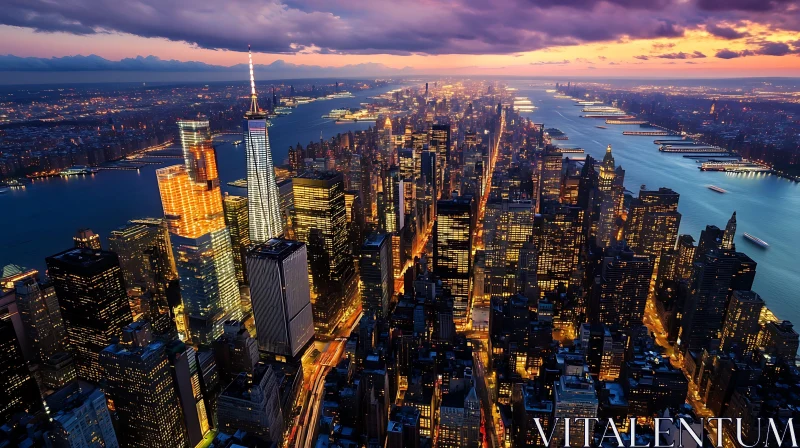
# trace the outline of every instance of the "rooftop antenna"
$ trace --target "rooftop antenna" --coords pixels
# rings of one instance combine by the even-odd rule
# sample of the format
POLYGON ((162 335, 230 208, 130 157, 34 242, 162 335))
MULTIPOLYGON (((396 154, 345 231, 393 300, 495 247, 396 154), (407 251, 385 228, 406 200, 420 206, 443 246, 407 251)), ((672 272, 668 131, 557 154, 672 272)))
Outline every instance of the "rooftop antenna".
POLYGON ((257 102, 257 96, 255 86, 254 75, 254 71, 252 57, 252 53, 250 45, 248 45, 249 65, 250 82, 251 90, 251 101, 250 110, 248 111, 248 115, 254 115, 259 113, 259 108, 257 102))

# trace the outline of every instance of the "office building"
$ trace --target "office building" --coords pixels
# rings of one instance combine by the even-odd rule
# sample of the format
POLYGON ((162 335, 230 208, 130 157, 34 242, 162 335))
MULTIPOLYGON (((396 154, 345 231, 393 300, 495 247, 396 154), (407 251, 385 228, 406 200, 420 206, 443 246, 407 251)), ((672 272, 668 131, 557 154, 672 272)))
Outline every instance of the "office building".
POLYGON ((758 294, 752 291, 746 291, 734 290, 728 304, 722 329, 720 345, 723 353, 733 351, 743 354, 751 354, 758 348, 757 341, 760 329, 759 319, 764 302, 758 294))
POLYGON ((104 376, 98 361, 99 354, 115 338, 122 336, 122 329, 133 321, 122 272, 119 265, 118 256, 112 252, 74 248, 46 258, 48 273, 53 284, 66 328, 79 378, 98 383, 104 376))
POLYGON ((368 237, 361 248, 360 265, 360 270, 362 305, 366 313, 370 313, 379 318, 387 317, 393 294, 394 280, 391 247, 391 238, 388 234, 377 233, 368 237))
POLYGON ((246 261, 246 252, 251 243, 249 222, 248 199, 242 196, 236 196, 225 194, 223 201, 223 205, 225 217, 225 222, 231 237, 231 245, 237 280, 242 284, 247 283, 247 277, 245 265, 246 261))
POLYGON ((607 326, 623 330, 630 330, 642 325, 652 272, 652 266, 649 258, 645 256, 637 256, 628 248, 620 244, 615 248, 608 250, 602 261, 600 274, 596 279, 593 286, 596 290, 594 296, 597 301, 596 306, 590 306, 590 319, 599 318, 599 322, 607 326))
POLYGON ((561 181, 563 165, 563 157, 562 153, 555 150, 549 150, 544 154, 543 158, 541 180, 541 202, 553 201, 558 202, 561 195, 561 181))
MULTIPOLYGON (((554 439, 550 446, 564 446, 564 419, 569 418, 573 420, 581 418, 597 418, 599 402, 595 392, 594 382, 590 376, 576 376, 564 375, 554 384, 554 422, 558 422, 554 432, 554 439)), ((577 445, 583 445, 584 435, 584 425, 571 425, 569 430, 570 440, 570 446, 577 445)))
MULTIPOLYGON (((450 161, 451 133, 451 129, 450 125, 442 125, 438 124, 431 127, 429 148, 435 155, 435 163, 432 164, 436 174, 435 181, 436 186, 435 191, 440 193, 444 191, 445 174, 447 166, 450 161)), ((439 198, 436 195, 435 199, 439 198)))
POLYGON ((181 409, 189 447, 193 447, 198 445, 209 431, 211 426, 200 386, 200 373, 198 367, 195 348, 177 340, 173 340, 167 344, 166 351, 172 375, 181 409))
POLYGON ((249 53, 250 81, 250 107, 244 118, 243 125, 247 164, 247 181, 250 239, 258 243, 282 236, 284 231, 280 211, 280 198, 278 192, 274 167, 267 129, 267 115, 258 107, 253 70, 252 53, 249 53))
POLYGON ((611 245, 616 239, 616 204, 619 202, 617 197, 618 191, 614 186, 616 179, 615 161, 612 154, 611 145, 608 145, 604 157, 600 166, 600 170, 598 178, 598 187, 600 207, 597 229, 597 244, 601 247, 606 247, 611 245))
POLYGON ((250 290, 258 344, 260 350, 292 358, 297 357, 312 340, 314 336, 314 326, 308 273, 307 246, 301 242, 282 239, 271 239, 265 243, 254 246, 247 254, 248 274, 251 280, 250 290))
POLYGON ((15 282, 16 303, 20 318, 26 333, 25 339, 27 347, 23 347, 23 353, 29 361, 44 363, 56 354, 67 350, 66 332, 59 304, 52 284, 41 284, 31 277, 15 282))
POLYGON ((518 201, 501 200, 487 203, 484 219, 484 234, 486 261, 486 281, 488 285, 488 293, 492 296, 502 296, 507 297, 519 292, 518 278, 520 253, 524 245, 532 240, 533 234, 534 214, 533 210, 534 204, 530 200, 518 201))
POLYGON ((464 196, 446 200, 439 200, 437 204, 437 219, 434 225, 434 251, 433 256, 434 272, 441 279, 443 287, 448 290, 453 298, 453 317, 457 325, 464 325, 468 321, 471 304, 471 288, 474 235, 475 231, 474 200, 472 196, 464 196))
POLYGON ((184 323, 179 329, 187 339, 198 344, 208 344, 221 334, 224 320, 241 318, 241 305, 230 235, 225 223, 223 206, 216 163, 216 155, 211 142, 209 122, 203 119, 178 121, 184 156, 185 165, 162 168, 156 171, 165 216, 169 228, 179 276, 183 310, 179 319, 184 323))
POLYGON ((86 228, 78 230, 73 238, 75 248, 82 248, 98 250, 102 249, 99 236, 90 229, 86 228))
POLYGON ((655 191, 640 190, 638 198, 634 199, 630 208, 628 220, 626 224, 626 242, 636 254, 650 256, 654 263, 658 263, 663 252, 675 247, 681 215, 678 211, 679 194, 668 188, 661 188, 655 191))
POLYGON ((183 410, 179 401, 177 389, 163 341, 152 341, 149 324, 145 322, 138 322, 126 327, 121 341, 108 346, 100 354, 99 361, 103 369, 103 383, 109 398, 113 403, 120 431, 117 435, 121 446, 142 448, 163 447, 189 448, 187 434, 183 419, 183 410))
POLYGON ((481 446, 481 435, 480 431, 481 421, 481 407, 474 386, 468 390, 452 391, 443 395, 441 405, 439 409, 440 416, 437 446, 445 448, 460 448, 464 447, 477 448, 481 446))
POLYGON ((0 421, 6 422, 14 413, 27 410, 32 412, 42 408, 42 403, 36 383, 32 377, 24 357, 11 320, 3 316, 0 320, 0 382, 3 386, 3 391, 0 395, 0 421))
POLYGON ((793 327, 792 323, 788 321, 780 321, 778 322, 768 322, 764 327, 762 339, 760 345, 764 347, 767 353, 771 354, 790 362, 794 360, 800 347, 800 337, 793 327))
POLYGON ((312 275, 316 270, 316 275, 312 283, 312 300, 316 314, 327 309, 333 313, 323 313, 314 321, 318 328, 332 329, 338 321, 338 316, 356 307, 359 294, 357 275, 349 248, 343 178, 341 173, 329 172, 307 172, 292 179, 295 208, 295 234, 298 240, 307 244, 308 248, 309 267, 312 275))
POLYGON ((101 446, 107 448, 119 448, 119 443, 113 425, 113 421, 108 408, 105 394, 98 388, 86 382, 76 382, 66 386, 47 397, 47 404, 53 426, 44 436, 47 446, 78 448, 89 448, 101 446))
POLYGON ((735 243, 736 221, 736 212, 734 211, 731 217, 728 221, 723 235, 722 244, 722 249, 733 250, 735 249, 735 243))
POLYGON ((584 239, 583 227, 584 223, 584 211, 580 208, 560 205, 544 207, 541 214, 534 216, 534 240, 538 252, 536 257, 537 265, 536 276, 540 295, 553 291, 561 282, 566 287, 576 283, 578 279, 576 275, 580 252, 584 239))
POLYGON ((259 363, 252 375, 241 373, 222 392, 218 400, 218 423, 220 431, 232 434, 240 430, 248 432, 262 440, 277 443, 281 441, 283 436, 284 419, 280 403, 280 394, 278 389, 280 381, 275 369, 269 364, 259 363))

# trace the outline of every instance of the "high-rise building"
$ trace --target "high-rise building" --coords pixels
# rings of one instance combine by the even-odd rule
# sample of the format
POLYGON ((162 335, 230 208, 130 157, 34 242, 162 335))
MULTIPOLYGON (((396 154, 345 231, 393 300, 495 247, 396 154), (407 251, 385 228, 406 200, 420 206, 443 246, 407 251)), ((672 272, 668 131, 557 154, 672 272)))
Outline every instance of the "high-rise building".
POLYGON ((597 290, 593 296, 597 299, 596 309, 592 309, 590 313, 591 318, 597 317, 602 324, 622 330, 630 330, 642 325, 652 272, 652 266, 649 257, 635 255, 629 248, 620 245, 608 251, 602 262, 601 271, 593 286, 597 290))
POLYGON ((453 317, 457 324, 463 325, 467 322, 471 305, 471 283, 474 236, 475 231, 474 200, 472 196, 464 196, 446 200, 439 200, 437 204, 437 219, 434 225, 434 243, 433 256, 434 272, 440 277, 443 287, 449 290, 453 298, 453 317))
POLYGON ((258 344, 261 350, 291 358, 297 357, 312 340, 314 335, 314 326, 308 272, 307 250, 306 245, 300 242, 282 239, 271 239, 265 243, 254 246, 248 253, 247 258, 248 273, 251 280, 250 290, 258 344))
POLYGON ((175 334, 175 325, 171 303, 177 301, 178 297, 171 297, 177 288, 177 274, 170 236, 165 219, 146 218, 128 221, 128 225, 112 231, 109 236, 109 250, 117 254, 128 291, 150 301, 143 308, 144 317, 150 321, 156 334, 175 334))
POLYGON ((114 429, 112 417, 109 412, 105 394, 98 388, 86 382, 74 382, 51 395, 47 399, 48 408, 54 428, 44 435, 46 446, 80 448, 85 448, 101 446, 107 448, 116 448, 120 446, 114 429))
POLYGON ((443 396, 441 405, 439 409, 440 416, 437 447, 452 448, 468 447, 477 448, 481 446, 481 437, 480 433, 481 419, 480 402, 473 386, 469 390, 451 391, 443 396))
POLYGON ((431 151, 435 153, 435 159, 436 163, 433 165, 436 174, 435 189, 436 192, 443 192, 445 177, 445 171, 450 159, 451 133, 451 129, 450 125, 432 125, 430 133, 430 142, 429 147, 431 151))
POLYGON ((541 202, 554 201, 558 201, 561 195, 561 180, 563 165, 563 157, 562 153, 554 150, 550 150, 543 155, 542 171, 541 178, 541 202))
MULTIPOLYGON (((596 394, 592 378, 588 375, 582 376, 574 376, 564 375, 554 384, 554 422, 558 422, 554 432, 555 434, 550 446, 564 446, 564 421, 567 417, 575 423, 577 419, 585 418, 592 419, 597 417, 599 403, 596 394)), ((573 424, 569 428, 570 446, 583 445, 584 435, 584 426, 579 424, 573 424)))
POLYGON ((223 205, 225 216, 225 221, 231 237, 231 243, 237 279, 241 285, 247 283, 246 265, 246 256, 247 248, 251 245, 248 209, 248 199, 245 197, 225 194, 223 201, 223 205))
POLYGON ((773 354, 785 360, 790 361, 794 360, 800 347, 800 335, 794 330, 791 322, 787 321, 782 321, 778 322, 768 322, 764 327, 762 339, 760 345, 765 347, 767 353, 773 354))
POLYGON ((584 210, 577 207, 559 205, 554 207, 550 206, 543 209, 543 213, 535 216, 534 225, 534 241, 538 250, 537 259, 537 279, 540 295, 553 291, 562 282, 566 288, 577 281, 576 274, 580 252, 584 239, 583 227, 584 223, 584 210))
POLYGON ((244 118, 244 139, 246 147, 247 161, 247 181, 250 239, 255 242, 265 242, 270 239, 281 236, 284 232, 282 220, 280 214, 280 201, 267 129, 266 114, 258 107, 253 70, 252 53, 249 53, 251 100, 250 107, 244 118))
POLYGON ((114 404, 119 429, 118 438, 122 446, 146 448, 155 447, 189 447, 182 409, 179 402, 177 389, 163 341, 152 341, 148 322, 137 322, 125 328, 122 341, 109 345, 100 353, 99 362, 103 369, 103 382, 110 401, 114 404))
POLYGON ((365 312, 373 314, 380 319, 388 316, 389 307, 393 294, 394 281, 391 245, 391 238, 388 234, 377 233, 368 237, 361 249, 360 262, 360 270, 362 305, 365 312))
POLYGON ((612 154, 611 145, 607 145, 607 149, 601 164, 598 179, 598 190, 601 196, 599 199, 600 205, 596 239, 599 246, 606 247, 612 244, 616 239, 616 205, 618 201, 616 197, 617 189, 614 188, 616 177, 615 162, 612 154))
POLYGON ((663 251, 674 248, 682 215, 677 211, 679 199, 679 194, 668 188, 662 188, 656 191, 640 190, 639 197, 633 200, 626 225, 626 242, 636 254, 650 256, 654 263, 658 262, 663 251))
POLYGON ((722 248, 725 249, 731 250, 735 249, 735 243, 734 243, 736 228, 736 212, 734 211, 731 217, 728 221, 725 229, 722 241, 722 248))
POLYGON ((48 273, 53 283, 66 327, 79 378, 98 383, 104 376, 98 361, 99 354, 115 338, 122 336, 122 329, 133 321, 122 272, 119 265, 118 256, 112 252, 74 248, 46 258, 48 273))
POLYGON ((210 430, 210 424, 200 384, 200 373, 198 368, 195 348, 177 340, 167 343, 166 350, 172 375, 181 409, 189 447, 197 446, 210 430))
POLYGON ((280 395, 279 391, 280 379, 272 365, 261 363, 256 366, 253 375, 242 373, 223 390, 218 400, 218 424, 221 431, 232 434, 239 430, 245 431, 265 441, 279 442, 283 436, 283 427, 284 419, 282 410, 280 406, 280 395))
POLYGON ((66 331, 60 309, 53 286, 49 284, 42 285, 33 278, 26 278, 15 283, 16 302, 19 314, 26 333, 26 340, 30 347, 29 359, 42 364, 58 353, 67 350, 66 337, 66 331))
POLYGON ((0 382, 3 386, 3 391, 0 395, 0 421, 6 422, 12 414, 26 410, 34 411, 41 408, 42 403, 37 386, 29 370, 28 365, 23 356, 18 339, 11 320, 4 317, 0 319, 0 382))
POLYGON ((90 229, 86 228, 78 230, 73 238, 74 243, 74 247, 79 248, 94 249, 99 250, 101 249, 101 245, 99 236, 90 229))
POLYGON ((172 166, 156 170, 165 217, 170 230, 183 304, 182 317, 184 335, 195 344, 208 344, 221 334, 224 320, 241 318, 241 306, 230 235, 225 224, 222 198, 216 164, 216 155, 211 142, 209 122, 203 119, 178 121, 185 162, 185 166, 172 166))
MULTIPOLYGON (((336 311, 342 312, 357 305, 358 295, 358 280, 349 246, 343 178, 341 173, 333 172, 309 172, 293 178, 293 190, 295 206, 295 234, 298 240, 308 245, 309 265, 319 262, 329 267, 318 270, 328 281, 317 279, 313 281, 313 299, 322 298, 331 302, 336 311), (318 244, 312 240, 312 233, 319 237, 318 244)), ((314 322, 320 327, 336 322, 314 322)), ((316 314, 317 302, 312 300, 316 314)))
POLYGON ((519 292, 518 283, 519 264, 520 252, 525 244, 532 240, 534 219, 533 202, 529 200, 519 201, 503 200, 499 202, 491 202, 487 205, 485 215, 484 235, 486 259, 486 268, 488 291, 491 296, 502 296, 507 297, 519 292))
POLYGON ((401 177, 399 168, 395 165, 386 170, 382 178, 382 195, 379 196, 379 228, 387 233, 396 232, 400 232, 405 225, 404 221, 405 215, 404 211, 405 207, 404 182, 401 177))
POLYGON ((748 354, 752 353, 757 349, 758 337, 760 329, 759 319, 764 302, 758 294, 752 291, 745 291, 735 290, 732 294, 728 304, 723 325, 720 344, 723 354, 735 350, 739 353, 748 354))

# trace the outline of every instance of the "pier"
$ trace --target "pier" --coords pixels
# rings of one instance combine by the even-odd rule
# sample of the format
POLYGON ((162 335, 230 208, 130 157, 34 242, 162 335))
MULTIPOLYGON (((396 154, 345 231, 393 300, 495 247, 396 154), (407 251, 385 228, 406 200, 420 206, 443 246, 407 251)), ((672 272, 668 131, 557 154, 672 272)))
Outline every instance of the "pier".
POLYGON ((676 135, 672 133, 667 131, 623 131, 622 133, 623 135, 640 136, 663 136, 676 135))
POLYGON ((636 120, 630 119, 632 120, 616 119, 608 119, 604 121, 606 124, 619 125, 646 125, 650 123, 645 120, 636 120))

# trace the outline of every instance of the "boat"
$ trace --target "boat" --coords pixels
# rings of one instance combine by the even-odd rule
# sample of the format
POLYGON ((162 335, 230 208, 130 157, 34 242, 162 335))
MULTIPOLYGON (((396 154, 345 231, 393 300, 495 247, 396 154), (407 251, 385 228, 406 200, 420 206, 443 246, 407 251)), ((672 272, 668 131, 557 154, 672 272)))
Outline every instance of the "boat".
POLYGON ((763 166, 744 159, 740 160, 710 160, 702 163, 698 168, 702 171, 715 171, 738 172, 765 172, 769 171, 769 168, 763 166))
POLYGON ((708 187, 709 189, 718 193, 723 193, 721 194, 727 193, 727 190, 724 189, 720 187, 718 187, 714 185, 708 185, 708 187))
POLYGON ((763 240, 752 235, 748 233, 743 233, 744 238, 753 243, 763 248, 768 248, 769 244, 763 240))
POLYGON ((513 104, 513 109, 518 112, 532 112, 537 107, 532 104, 530 99, 526 97, 515 97, 513 104))
POLYGON ((10 190, 10 188, 0 188, 0 194, 4 194, 9 192, 10 190))
POLYGON ((596 126, 596 128, 601 129, 607 129, 607 127, 605 126, 598 126, 600 125, 596 126))
POLYGON ((548 93, 556 93, 556 90, 554 89, 546 89, 545 92, 548 93))
POLYGON ((237 146, 242 144, 244 142, 241 140, 237 140, 233 142, 234 143, 232 144, 237 146))

